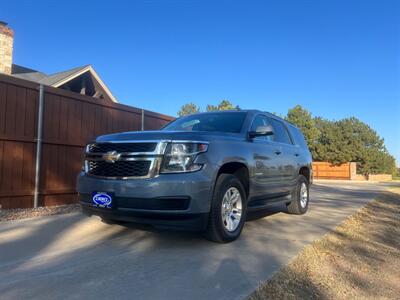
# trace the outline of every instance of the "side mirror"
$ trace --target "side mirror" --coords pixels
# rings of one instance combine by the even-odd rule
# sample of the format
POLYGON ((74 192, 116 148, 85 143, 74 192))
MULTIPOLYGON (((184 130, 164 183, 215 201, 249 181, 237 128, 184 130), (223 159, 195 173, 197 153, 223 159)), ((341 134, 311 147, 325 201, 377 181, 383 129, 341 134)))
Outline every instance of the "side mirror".
POLYGON ((268 125, 266 126, 260 126, 256 128, 256 131, 249 131, 249 133, 248 133, 250 138, 253 138, 261 136, 270 136, 274 134, 272 126, 268 125))

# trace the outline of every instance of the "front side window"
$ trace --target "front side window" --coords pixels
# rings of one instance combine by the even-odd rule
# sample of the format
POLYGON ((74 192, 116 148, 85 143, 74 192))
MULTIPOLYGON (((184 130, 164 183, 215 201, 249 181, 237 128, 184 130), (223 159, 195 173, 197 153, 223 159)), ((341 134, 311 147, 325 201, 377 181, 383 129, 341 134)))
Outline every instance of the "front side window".
MULTIPOLYGON (((269 120, 266 116, 262 115, 258 115, 254 120, 251 127, 250 131, 259 131, 259 129, 266 126, 270 126, 271 124, 269 120)), ((274 135, 269 135, 271 136, 261 136, 255 138, 257 139, 271 141, 275 140, 274 139, 274 135)))
POLYGON ((244 121, 246 117, 246 112, 217 112, 213 113, 207 113, 201 114, 191 115, 184 117, 179 118, 165 126, 162 130, 175 131, 200 131, 217 132, 238 133, 240 132, 244 121))

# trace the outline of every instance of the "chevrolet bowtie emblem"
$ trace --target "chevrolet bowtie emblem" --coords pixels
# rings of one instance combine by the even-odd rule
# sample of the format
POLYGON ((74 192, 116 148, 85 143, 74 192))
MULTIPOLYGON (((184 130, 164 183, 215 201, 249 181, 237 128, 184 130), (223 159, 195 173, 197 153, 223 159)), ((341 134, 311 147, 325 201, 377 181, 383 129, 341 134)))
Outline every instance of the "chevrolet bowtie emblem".
POLYGON ((121 154, 116 152, 117 151, 110 151, 104 154, 103 155, 104 162, 105 161, 109 163, 114 163, 120 159, 121 154))

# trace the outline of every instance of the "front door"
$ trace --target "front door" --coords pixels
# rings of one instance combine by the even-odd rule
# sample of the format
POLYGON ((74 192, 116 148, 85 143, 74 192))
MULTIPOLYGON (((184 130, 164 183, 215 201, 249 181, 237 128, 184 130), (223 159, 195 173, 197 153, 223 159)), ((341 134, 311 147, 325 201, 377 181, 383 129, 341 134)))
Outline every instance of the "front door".
MULTIPOLYGON (((282 188, 282 176, 283 166, 281 158, 282 156, 282 148, 280 144, 273 142, 273 136, 260 136, 249 141, 249 145, 252 149, 253 159, 253 198, 262 200, 263 199, 275 198, 280 196, 285 192, 282 188)), ((254 120, 250 130, 252 131, 256 131, 258 127, 263 127, 271 125, 268 118, 263 115, 258 115, 254 120)))

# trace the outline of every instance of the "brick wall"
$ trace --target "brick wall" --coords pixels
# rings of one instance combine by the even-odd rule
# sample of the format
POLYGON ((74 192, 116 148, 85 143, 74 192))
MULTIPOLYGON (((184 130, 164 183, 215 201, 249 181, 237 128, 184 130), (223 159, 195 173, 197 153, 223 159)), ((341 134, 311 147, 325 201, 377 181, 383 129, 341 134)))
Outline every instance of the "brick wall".
POLYGON ((0 73, 11 74, 12 65, 13 43, 14 35, 13 30, 8 27, 5 23, 0 23, 0 73))

